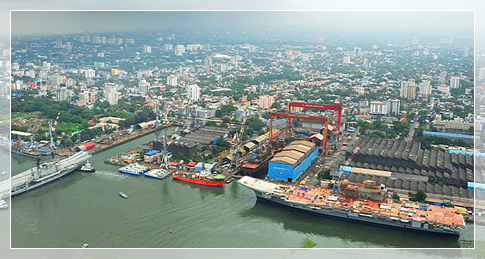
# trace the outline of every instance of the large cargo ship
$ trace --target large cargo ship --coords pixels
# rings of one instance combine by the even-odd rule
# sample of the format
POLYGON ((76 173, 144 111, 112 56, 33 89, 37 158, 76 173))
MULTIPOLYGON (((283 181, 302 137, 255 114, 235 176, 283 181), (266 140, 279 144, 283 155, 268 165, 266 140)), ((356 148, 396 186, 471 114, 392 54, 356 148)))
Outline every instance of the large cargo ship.
POLYGON ((446 234, 458 234, 466 228, 466 224, 460 212, 454 208, 410 202, 395 202, 387 195, 385 185, 377 186, 371 181, 367 181, 362 184, 352 184, 345 180, 340 182, 341 192, 337 193, 332 190, 321 187, 301 187, 281 185, 260 180, 247 176, 243 176, 238 183, 254 191, 257 198, 273 202, 293 208, 323 215, 351 220, 407 229, 446 234))
POLYGON ((86 163, 86 162, 90 156, 87 152, 80 152, 60 161, 54 161, 42 164, 41 165, 37 159, 37 166, 12 177, 11 182, 11 196, 15 196, 48 183, 61 177, 68 174, 86 163))
POLYGON ((197 173, 191 174, 193 173, 182 172, 178 172, 178 171, 174 173, 173 172, 172 177, 175 179, 187 182, 211 186, 222 186, 226 184, 224 180, 224 176, 219 174, 215 175, 211 174, 204 176, 205 175, 200 175, 197 173))

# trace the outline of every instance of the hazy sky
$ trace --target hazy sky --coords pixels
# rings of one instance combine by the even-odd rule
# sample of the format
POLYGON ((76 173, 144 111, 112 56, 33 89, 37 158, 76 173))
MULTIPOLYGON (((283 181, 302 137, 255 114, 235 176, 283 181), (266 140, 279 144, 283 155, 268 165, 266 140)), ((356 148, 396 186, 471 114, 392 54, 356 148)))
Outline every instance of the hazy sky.
POLYGON ((74 33, 113 31, 130 31, 143 29, 150 30, 159 29, 163 30, 169 27, 176 29, 227 28, 259 28, 286 27, 309 29, 385 29, 408 30, 428 30, 448 32, 473 32, 474 20, 474 14, 470 11, 383 11, 379 12, 349 11, 250 11, 243 12, 239 11, 196 11, 190 12, 178 11, 148 11, 144 12, 124 11, 115 11, 111 12, 101 11, 12 11, 11 16, 11 22, 12 34, 41 34, 74 33))

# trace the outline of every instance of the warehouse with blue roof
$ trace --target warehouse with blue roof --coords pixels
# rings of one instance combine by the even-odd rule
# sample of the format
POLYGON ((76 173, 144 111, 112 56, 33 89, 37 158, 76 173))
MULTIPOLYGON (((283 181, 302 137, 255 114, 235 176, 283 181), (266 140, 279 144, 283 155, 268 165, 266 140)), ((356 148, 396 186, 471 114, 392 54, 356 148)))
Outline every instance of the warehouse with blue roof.
POLYGON ((290 145, 286 146, 282 151, 274 156, 270 161, 268 167, 268 177, 271 179, 282 180, 286 181, 293 182, 315 162, 318 156, 318 149, 314 143, 306 141, 293 141, 290 145))

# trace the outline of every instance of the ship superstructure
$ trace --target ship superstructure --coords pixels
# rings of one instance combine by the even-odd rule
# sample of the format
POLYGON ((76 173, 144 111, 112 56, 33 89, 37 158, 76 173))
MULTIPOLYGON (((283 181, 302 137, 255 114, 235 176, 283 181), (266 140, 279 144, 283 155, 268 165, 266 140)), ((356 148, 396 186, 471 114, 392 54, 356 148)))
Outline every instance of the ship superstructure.
POLYGON ((344 194, 337 193, 333 190, 320 187, 308 187, 286 186, 260 180, 247 176, 243 176, 238 183, 254 191, 258 198, 270 201, 293 208, 329 216, 395 227, 406 228, 414 230, 448 234, 458 234, 466 228, 466 224, 460 212, 454 208, 410 202, 395 202, 386 194, 387 190, 384 185, 376 186, 372 181, 361 184, 357 184, 341 181, 340 188, 344 194))

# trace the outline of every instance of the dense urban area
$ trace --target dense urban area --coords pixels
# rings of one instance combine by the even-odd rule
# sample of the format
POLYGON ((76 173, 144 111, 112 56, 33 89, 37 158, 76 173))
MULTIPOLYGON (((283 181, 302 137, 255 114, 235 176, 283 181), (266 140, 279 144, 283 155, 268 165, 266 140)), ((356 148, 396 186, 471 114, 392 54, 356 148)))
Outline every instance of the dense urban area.
MULTIPOLYGON (((474 207, 474 198, 483 198, 485 153, 481 138, 485 137, 482 127, 485 115, 485 63, 480 58, 483 52, 473 49, 473 39, 438 35, 405 35, 383 38, 364 36, 359 40, 333 35, 326 37, 312 37, 294 31, 289 40, 272 31, 257 38, 234 32, 181 32, 169 29, 161 32, 67 34, 50 36, 12 36, 11 53, 4 44, 0 68, 11 68, 11 80, 3 73, 0 84, 0 96, 11 101, 11 136, 3 135, 2 148, 27 159, 53 154, 73 158, 79 150, 94 156, 98 153, 162 129, 171 129, 172 134, 162 136, 131 150, 117 150, 118 154, 104 162, 126 167, 134 164, 153 169, 164 167, 176 177, 182 172, 199 177, 206 169, 219 185, 249 176, 271 183, 283 184, 308 191, 321 187, 350 195, 347 183, 368 186, 386 186, 390 198, 397 202, 417 202, 457 209, 466 220, 480 220, 485 206, 480 201, 474 207)), ((3 132, 8 132, 8 112, 1 115, 3 132)), ((373 196, 369 199, 386 200, 384 193, 382 198, 373 196)))

